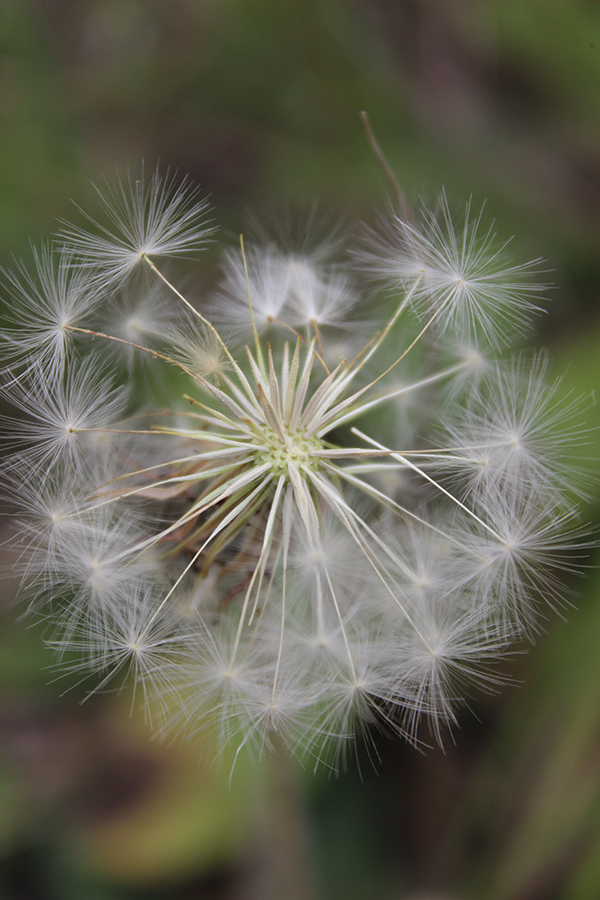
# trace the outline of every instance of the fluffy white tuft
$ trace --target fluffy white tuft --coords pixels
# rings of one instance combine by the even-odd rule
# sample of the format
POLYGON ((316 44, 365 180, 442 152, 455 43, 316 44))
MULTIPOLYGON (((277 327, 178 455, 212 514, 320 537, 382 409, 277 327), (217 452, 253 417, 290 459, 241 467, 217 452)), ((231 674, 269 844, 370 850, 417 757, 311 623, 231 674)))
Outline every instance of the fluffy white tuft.
POLYGON ((491 663, 506 653, 513 640, 534 635, 544 607, 565 604, 560 572, 577 570, 587 540, 576 525, 569 452, 583 432, 571 424, 579 403, 560 399, 560 382, 548 384, 545 358, 494 361, 493 350, 526 328, 537 288, 522 280, 529 267, 507 265, 468 204, 464 224, 455 228, 443 195, 436 214, 424 210, 419 224, 394 218, 386 239, 362 253, 363 267, 394 289, 381 297, 379 327, 349 328, 351 314, 366 304, 349 265, 332 262, 331 242, 298 251, 266 244, 228 253, 218 294, 195 308, 155 265, 157 257, 185 255, 206 239, 205 204, 188 186, 154 174, 149 181, 119 183, 102 198, 111 225, 91 234, 69 228, 56 258, 46 248, 36 256, 37 273, 10 275, 4 397, 21 416, 8 422, 10 454, 4 468, 7 496, 20 508, 14 540, 29 609, 54 628, 52 642, 66 666, 95 673, 99 690, 132 677, 161 734, 178 726, 195 739, 214 729, 222 746, 231 743, 263 753, 276 743, 311 759, 336 765, 359 736, 378 726, 419 744, 423 719, 440 744, 472 687, 491 689, 499 682, 491 663), (220 327, 249 344, 237 353, 220 327), (147 277, 128 277, 138 264, 147 277))

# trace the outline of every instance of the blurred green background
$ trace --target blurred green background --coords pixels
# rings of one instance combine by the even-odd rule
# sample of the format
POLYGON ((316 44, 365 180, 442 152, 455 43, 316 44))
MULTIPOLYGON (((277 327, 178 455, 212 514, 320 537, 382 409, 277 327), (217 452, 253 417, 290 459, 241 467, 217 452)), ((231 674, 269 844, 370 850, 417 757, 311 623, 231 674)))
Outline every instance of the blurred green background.
MULTIPOLYGON (((57 219, 77 216, 70 198, 89 211, 98 207, 91 183, 145 166, 178 169, 210 194, 225 236, 245 229, 249 210, 318 207, 349 222, 373 219, 386 202, 386 186, 360 126, 359 110, 368 110, 373 128, 409 198, 433 201, 443 184, 458 207, 471 196, 512 243, 517 260, 544 256, 557 285, 536 341, 551 348, 555 373, 564 373, 563 392, 586 396, 585 416, 591 428, 600 428, 594 389, 600 386, 600 6, 593 0, 162 0, 0 0, 0 263, 8 265, 58 228, 57 219)), ((375 735, 376 767, 364 753, 339 776, 282 769, 278 761, 240 762, 229 785, 230 759, 210 768, 198 764, 198 748, 152 743, 128 696, 100 696, 79 707, 85 689, 56 682, 38 629, 14 622, 13 585, 7 580, 0 655, 0 900, 295 900, 275 893, 282 861, 297 868, 297 897, 363 899, 597 900, 600 895, 600 580, 594 567, 572 584, 573 610, 550 616, 535 648, 502 664, 516 684, 496 696, 474 696, 455 735, 423 756, 398 740, 375 735)), ((595 431, 580 452, 590 470, 597 473, 600 441, 595 431)), ((582 513, 584 521, 599 522, 600 506, 592 498, 582 513)))

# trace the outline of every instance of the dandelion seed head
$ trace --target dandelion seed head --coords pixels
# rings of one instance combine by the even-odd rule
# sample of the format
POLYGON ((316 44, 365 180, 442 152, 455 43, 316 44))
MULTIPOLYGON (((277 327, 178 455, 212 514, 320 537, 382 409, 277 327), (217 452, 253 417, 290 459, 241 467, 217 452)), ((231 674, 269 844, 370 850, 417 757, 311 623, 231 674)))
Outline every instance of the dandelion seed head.
POLYGON ((541 311, 531 298, 544 290, 544 286, 527 279, 541 263, 538 259, 524 265, 510 265, 505 262, 505 246, 498 244, 493 229, 482 230, 483 209, 478 215, 473 215, 471 201, 467 204, 462 222, 455 224, 446 195, 441 193, 436 211, 432 211, 423 206, 420 219, 416 224, 397 217, 386 227, 383 239, 367 232, 368 249, 356 254, 364 267, 393 287, 409 290, 413 307, 422 317, 435 316, 438 333, 445 334, 449 328, 461 340, 473 341, 497 348, 528 329, 531 315, 541 311))
POLYGON ((186 322, 176 331, 169 335, 169 342, 172 347, 172 353, 174 358, 180 361, 193 373, 217 385, 223 379, 223 375, 231 370, 231 365, 223 348, 212 331, 206 328, 198 327, 198 323, 186 322))
POLYGON ((572 422, 577 400, 560 401, 558 382, 547 384, 545 358, 493 361, 493 352, 524 331, 537 308, 527 266, 511 265, 469 204, 459 225, 452 220, 446 198, 416 219, 392 218, 383 239, 371 235, 368 249, 356 254, 363 272, 387 286, 381 323, 355 326, 366 302, 351 266, 331 243, 280 248, 273 239, 224 253, 223 277, 214 296, 192 304, 160 268, 160 257, 187 255, 207 241, 206 204, 188 185, 154 174, 147 183, 129 178, 100 195, 108 225, 64 229, 62 250, 37 253, 35 276, 22 269, 7 278, 14 312, 2 340, 8 352, 3 395, 22 416, 9 424, 9 454, 3 471, 7 495, 20 509, 14 540, 28 608, 54 627, 53 645, 76 671, 91 670, 100 678, 96 691, 128 672, 162 735, 178 727, 195 739, 212 729, 219 744, 253 748, 259 755, 281 742, 294 754, 335 761, 373 724, 417 742, 423 719, 438 740, 472 687, 491 689, 498 682, 491 666, 515 638, 534 635, 543 606, 565 604, 560 571, 578 568, 571 555, 585 553, 586 537, 576 526, 575 477, 564 457, 583 430, 572 422))
POLYGON ((203 245, 215 230, 206 222, 207 200, 198 198, 198 192, 183 181, 179 183, 169 173, 163 178, 156 169, 147 182, 144 175, 135 181, 128 173, 127 183, 119 181, 114 187, 107 184, 105 191, 98 191, 102 205, 110 223, 107 227, 99 226, 99 236, 67 224, 63 230, 62 237, 68 250, 80 265, 100 269, 105 281, 122 282, 145 258, 183 256, 188 255, 203 245))

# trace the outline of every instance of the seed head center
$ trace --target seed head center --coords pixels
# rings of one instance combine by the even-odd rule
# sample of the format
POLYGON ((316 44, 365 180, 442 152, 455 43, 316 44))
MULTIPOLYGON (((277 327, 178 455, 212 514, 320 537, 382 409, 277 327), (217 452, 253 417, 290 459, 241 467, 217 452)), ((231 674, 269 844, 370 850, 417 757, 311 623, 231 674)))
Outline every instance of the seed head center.
POLYGON ((258 464, 269 463, 274 476, 278 478, 282 475, 289 478, 289 465, 305 466, 316 472, 319 466, 319 458, 311 455, 314 451, 324 448, 321 440, 313 436, 308 437, 302 432, 290 433, 286 427, 283 439, 271 429, 265 431, 265 443, 269 449, 259 451, 255 457, 258 464))

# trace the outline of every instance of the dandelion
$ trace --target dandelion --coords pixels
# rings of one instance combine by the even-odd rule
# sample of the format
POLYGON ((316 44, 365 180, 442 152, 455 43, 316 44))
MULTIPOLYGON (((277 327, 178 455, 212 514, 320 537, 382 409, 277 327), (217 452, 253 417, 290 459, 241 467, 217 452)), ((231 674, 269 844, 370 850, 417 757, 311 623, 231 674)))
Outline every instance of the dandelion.
POLYGON ((446 195, 441 193, 436 212, 422 207, 420 221, 413 222, 398 216, 385 223, 383 242, 367 231, 368 242, 372 247, 356 254, 367 270, 393 287, 400 287, 411 291, 411 305, 424 318, 436 316, 436 326, 442 333, 449 328, 462 340, 474 340, 480 335, 490 345, 498 347, 510 340, 514 334, 526 332, 532 314, 542 311, 530 298, 546 288, 526 278, 542 261, 535 260, 523 265, 512 265, 506 262, 506 245, 496 246, 496 236, 492 229, 483 232, 481 226, 483 211, 473 217, 471 200, 467 203, 461 228, 455 226, 446 195))
POLYGON ((300 329, 309 339, 311 334, 318 336, 321 328, 342 328, 346 326, 348 316, 358 301, 358 295, 354 289, 350 273, 322 260, 320 254, 285 252, 271 245, 249 248, 248 254, 232 249, 225 256, 225 277, 212 303, 214 322, 226 327, 237 336, 252 337, 251 324, 248 314, 248 291, 252 299, 254 325, 260 334, 271 326, 287 325, 291 329, 300 329))
POLYGON ((120 180, 114 187, 107 184, 107 193, 98 192, 110 226, 103 226, 90 219, 100 232, 100 236, 70 227, 65 228, 65 245, 74 258, 85 266, 101 269, 103 284, 112 281, 120 282, 135 268, 144 256, 184 256, 197 249, 211 234, 213 229, 206 224, 205 217, 208 204, 206 199, 198 199, 198 191, 187 186, 185 182, 177 184, 174 176, 161 177, 157 169, 146 184, 143 176, 133 182, 130 175, 125 186, 120 180))
POLYGON ((7 290, 2 300, 5 320, 9 323, 2 335, 3 357, 8 360, 21 360, 31 355, 47 369, 50 377, 59 375, 64 366, 68 350, 73 345, 74 337, 69 328, 90 320, 95 308, 106 302, 105 294, 95 288, 87 273, 73 264, 73 258, 70 250, 65 250, 56 258, 47 245, 34 252, 34 274, 30 274, 22 262, 14 272, 4 272, 7 290))
POLYGON ((47 250, 36 257, 43 273, 43 301, 24 271, 9 277, 13 299, 23 302, 4 338, 13 355, 4 394, 28 418, 14 425, 5 481, 22 508, 15 539, 31 609, 54 624, 53 646, 76 652, 104 685, 128 668, 161 731, 179 726, 198 738, 211 725, 222 742, 269 749, 275 737, 295 753, 331 760, 375 722, 420 742, 424 721, 439 742, 471 685, 494 688, 493 662, 520 636, 534 633, 544 602, 563 603, 559 570, 576 568, 569 555, 586 541, 575 525, 576 508, 564 452, 579 433, 568 426, 577 404, 558 400, 558 385, 545 385, 545 361, 493 361, 492 354, 535 310, 525 268, 502 263, 491 230, 479 238, 480 216, 456 229, 444 196, 438 213, 424 212, 421 226, 396 217, 385 240, 348 256, 389 286, 380 302, 386 323, 355 348, 361 302, 353 263, 329 265, 326 254, 258 246, 225 251, 225 276, 217 295, 195 308, 159 267, 159 257, 187 254, 206 241, 205 204, 188 185, 154 175, 150 181, 120 183, 101 199, 112 226, 91 234, 67 225, 56 261, 47 250), (160 377, 140 379, 134 359, 144 359, 160 377), (120 347, 129 363, 123 370, 109 363, 120 347), (122 310, 115 311, 115 285, 121 286, 122 310), (341 328, 352 310, 353 335, 341 328), (226 333, 249 343, 239 351, 226 333), (32 309, 38 301, 43 309, 36 326, 32 309))
POLYGON ((68 461, 74 470, 92 460, 85 453, 85 445, 89 443, 89 436, 97 431, 101 431, 123 411, 124 403, 122 396, 112 384, 102 363, 91 353, 79 368, 67 370, 62 376, 50 375, 40 360, 30 361, 27 377, 15 378, 6 391, 6 395, 12 404, 28 417, 22 421, 8 420, 10 441, 15 446, 23 445, 24 449, 9 458, 9 464, 18 466, 25 453, 29 464, 33 462, 46 472, 62 461, 68 461))

